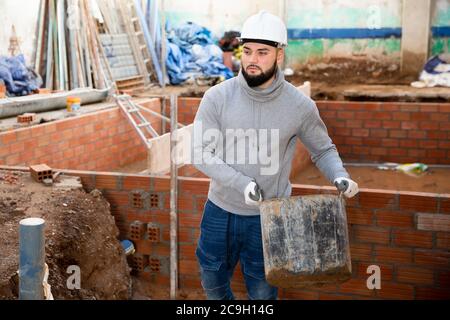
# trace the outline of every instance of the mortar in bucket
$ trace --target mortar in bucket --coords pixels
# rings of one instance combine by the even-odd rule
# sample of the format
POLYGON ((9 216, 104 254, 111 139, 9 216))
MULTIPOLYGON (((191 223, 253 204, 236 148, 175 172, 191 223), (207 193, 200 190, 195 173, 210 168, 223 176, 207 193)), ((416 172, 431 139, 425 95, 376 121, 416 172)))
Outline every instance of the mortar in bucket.
POLYGON ((260 207, 264 257, 266 278, 268 282, 274 286, 282 288, 301 288, 316 287, 328 284, 335 284, 345 282, 351 278, 351 262, 347 221, 344 199, 340 196, 328 195, 314 195, 312 196, 301 196, 279 199, 268 200, 263 202, 260 207))

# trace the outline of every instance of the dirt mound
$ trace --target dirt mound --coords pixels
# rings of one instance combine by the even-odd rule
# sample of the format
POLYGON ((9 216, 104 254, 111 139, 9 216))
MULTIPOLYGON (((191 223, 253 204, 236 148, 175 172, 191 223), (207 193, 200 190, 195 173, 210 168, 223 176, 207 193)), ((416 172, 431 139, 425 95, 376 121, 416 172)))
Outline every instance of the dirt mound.
POLYGON ((71 189, 54 186, 48 187, 31 180, 29 173, 5 171, 0 172, 0 299, 14 299, 18 298, 17 285, 17 275, 19 256, 19 221, 24 218, 35 217, 46 219, 46 262, 50 268, 49 281, 54 299, 129 299, 131 294, 131 284, 130 271, 121 244, 117 239, 119 232, 110 211, 109 203, 103 198, 100 192, 95 190, 89 194, 80 189, 71 189), (68 267, 73 265, 78 266, 81 272, 81 290, 68 290, 67 281, 71 274, 67 273, 68 267))

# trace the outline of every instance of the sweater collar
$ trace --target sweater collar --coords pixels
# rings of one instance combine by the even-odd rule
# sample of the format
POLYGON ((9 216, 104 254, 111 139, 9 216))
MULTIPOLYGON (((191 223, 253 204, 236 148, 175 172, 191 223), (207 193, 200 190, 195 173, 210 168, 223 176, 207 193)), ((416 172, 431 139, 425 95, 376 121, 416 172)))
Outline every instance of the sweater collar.
POLYGON ((257 88, 250 88, 242 73, 242 70, 240 71, 238 76, 238 80, 245 93, 253 100, 260 102, 266 102, 272 100, 276 98, 281 94, 282 90, 285 81, 284 74, 278 66, 276 76, 272 84, 267 88, 263 89, 257 88))

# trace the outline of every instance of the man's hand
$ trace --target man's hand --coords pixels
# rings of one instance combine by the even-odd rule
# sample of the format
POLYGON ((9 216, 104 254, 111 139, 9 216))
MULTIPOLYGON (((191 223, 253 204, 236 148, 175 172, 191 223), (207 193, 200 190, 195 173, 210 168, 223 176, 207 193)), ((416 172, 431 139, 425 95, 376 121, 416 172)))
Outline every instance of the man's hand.
POLYGON ((245 197, 245 203, 248 205, 254 206, 258 206, 263 200, 262 190, 260 188, 255 181, 253 181, 249 183, 245 189, 244 193, 245 197))
POLYGON ((339 192, 343 192, 343 193, 347 198, 351 198, 355 196, 359 191, 359 188, 357 183, 352 180, 348 178, 342 177, 335 179, 334 183, 339 192))

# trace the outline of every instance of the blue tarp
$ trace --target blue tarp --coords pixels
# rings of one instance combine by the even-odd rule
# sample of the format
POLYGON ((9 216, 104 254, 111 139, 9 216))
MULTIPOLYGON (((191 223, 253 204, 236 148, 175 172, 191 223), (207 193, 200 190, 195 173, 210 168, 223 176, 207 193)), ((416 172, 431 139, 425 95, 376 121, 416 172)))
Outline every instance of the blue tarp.
POLYGON ((190 78, 208 76, 212 77, 221 76, 226 79, 230 79, 234 76, 233 72, 223 64, 223 52, 213 41, 209 30, 193 23, 189 22, 168 32, 167 51, 167 61, 166 59, 167 71, 171 84, 176 85, 182 83, 190 78))
POLYGON ((27 68, 24 56, 22 54, 14 57, 10 57, 0 56, 0 78, 5 84, 7 89, 8 95, 13 96, 17 96, 28 95, 39 89, 42 84, 42 79, 31 69, 27 68))

